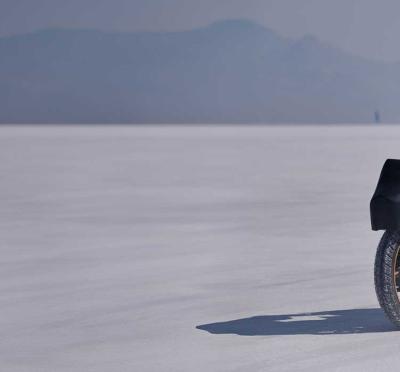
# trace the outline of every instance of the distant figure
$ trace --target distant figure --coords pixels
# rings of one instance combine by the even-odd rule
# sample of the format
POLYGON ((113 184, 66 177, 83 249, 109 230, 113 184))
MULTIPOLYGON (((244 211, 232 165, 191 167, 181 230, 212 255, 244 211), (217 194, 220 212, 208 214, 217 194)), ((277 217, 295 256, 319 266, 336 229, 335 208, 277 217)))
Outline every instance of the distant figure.
POLYGON ((380 111, 378 110, 376 110, 374 114, 375 122, 376 124, 377 122, 377 124, 381 122, 381 118, 380 111))

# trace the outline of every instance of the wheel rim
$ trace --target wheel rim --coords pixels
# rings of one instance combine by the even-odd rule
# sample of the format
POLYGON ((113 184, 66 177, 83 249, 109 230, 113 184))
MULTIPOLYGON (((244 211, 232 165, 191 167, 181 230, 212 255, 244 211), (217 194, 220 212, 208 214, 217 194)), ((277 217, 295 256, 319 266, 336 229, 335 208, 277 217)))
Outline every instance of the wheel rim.
POLYGON ((397 298, 400 302, 400 246, 397 247, 394 258, 395 257, 393 264, 393 278, 394 288, 396 292, 397 296, 397 298))

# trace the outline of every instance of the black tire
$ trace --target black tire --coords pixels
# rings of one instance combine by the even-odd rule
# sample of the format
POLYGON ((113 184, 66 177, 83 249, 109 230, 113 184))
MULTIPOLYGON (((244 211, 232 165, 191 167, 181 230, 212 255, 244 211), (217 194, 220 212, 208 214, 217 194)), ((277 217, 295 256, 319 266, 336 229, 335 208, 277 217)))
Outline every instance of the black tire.
POLYGON ((400 246, 400 231, 386 231, 382 237, 377 249, 374 270, 375 288, 379 303, 388 318, 396 327, 400 328, 400 305, 395 277, 396 264, 400 246))

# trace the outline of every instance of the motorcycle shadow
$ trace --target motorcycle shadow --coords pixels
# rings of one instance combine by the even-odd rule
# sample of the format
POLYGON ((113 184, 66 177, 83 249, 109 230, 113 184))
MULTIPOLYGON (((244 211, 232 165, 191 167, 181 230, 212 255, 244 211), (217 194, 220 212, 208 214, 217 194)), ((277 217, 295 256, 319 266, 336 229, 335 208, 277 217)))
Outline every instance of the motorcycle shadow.
POLYGON ((377 308, 371 309, 356 309, 294 314, 257 316, 229 321, 200 325, 195 328, 206 331, 212 334, 234 334, 244 336, 296 335, 319 335, 342 334, 373 333, 393 332, 397 330, 387 319, 381 309, 377 308))

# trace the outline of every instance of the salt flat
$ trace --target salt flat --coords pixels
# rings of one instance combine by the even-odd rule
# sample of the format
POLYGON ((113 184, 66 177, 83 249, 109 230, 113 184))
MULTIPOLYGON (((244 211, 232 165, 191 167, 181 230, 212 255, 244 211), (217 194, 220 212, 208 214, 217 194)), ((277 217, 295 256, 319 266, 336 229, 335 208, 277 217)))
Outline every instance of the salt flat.
POLYGON ((375 249, 381 234, 370 231, 369 204, 382 164, 387 157, 400 158, 400 127, 387 126, 181 127, 118 127, 10 127, 0 127, 0 263, 0 371, 152 371, 384 371, 399 363, 400 332, 396 332, 378 308, 373 287, 373 264, 375 249))

